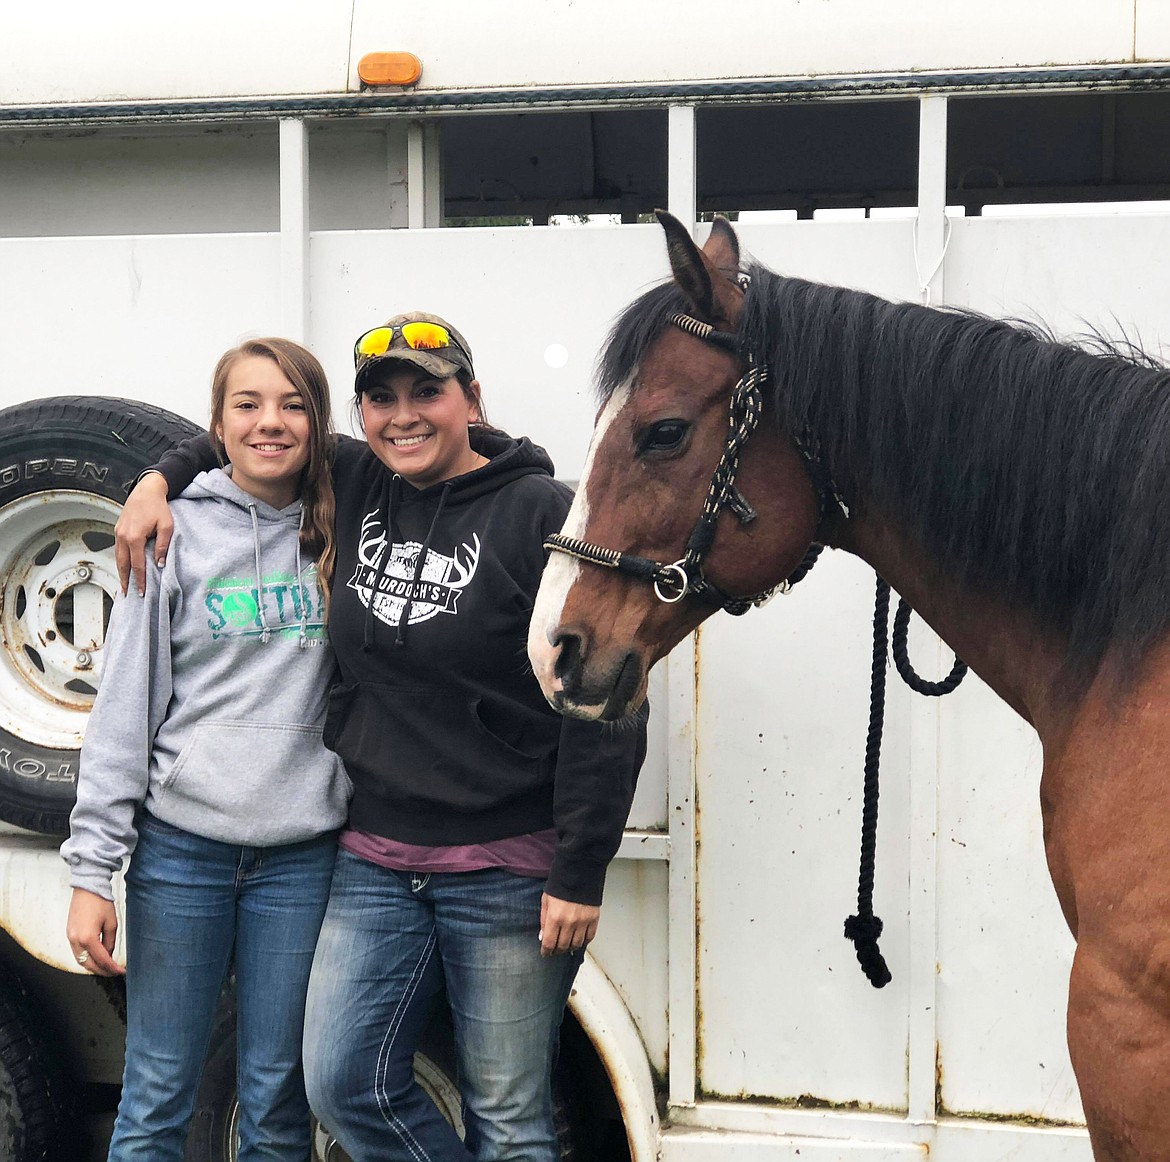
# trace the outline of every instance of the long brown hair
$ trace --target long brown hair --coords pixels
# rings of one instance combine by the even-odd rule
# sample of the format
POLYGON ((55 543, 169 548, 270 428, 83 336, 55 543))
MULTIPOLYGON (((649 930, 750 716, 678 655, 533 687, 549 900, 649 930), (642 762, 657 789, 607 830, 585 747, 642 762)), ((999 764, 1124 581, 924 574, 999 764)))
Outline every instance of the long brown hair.
POLYGON ((260 357, 272 360, 301 396, 309 421, 309 461, 302 473, 299 492, 304 512, 300 533, 301 549, 316 560, 319 581, 328 607, 336 555, 334 528, 336 507, 332 479, 332 466, 336 439, 334 431, 327 378, 319 360, 304 347, 288 339, 269 337, 247 340, 222 355, 213 372, 211 394, 211 442, 221 465, 225 463, 226 450, 215 432, 222 422, 228 374, 238 361, 247 357, 260 357))

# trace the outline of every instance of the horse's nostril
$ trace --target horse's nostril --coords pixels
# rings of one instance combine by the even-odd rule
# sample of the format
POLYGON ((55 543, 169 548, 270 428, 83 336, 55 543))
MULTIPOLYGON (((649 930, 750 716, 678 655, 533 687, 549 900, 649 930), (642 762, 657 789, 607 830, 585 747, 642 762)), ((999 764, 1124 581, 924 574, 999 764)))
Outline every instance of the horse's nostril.
POLYGON ((579 671, 583 650, 581 637, 574 633, 561 633, 553 643, 557 653, 554 665, 554 675, 563 682, 571 675, 575 674, 579 671))

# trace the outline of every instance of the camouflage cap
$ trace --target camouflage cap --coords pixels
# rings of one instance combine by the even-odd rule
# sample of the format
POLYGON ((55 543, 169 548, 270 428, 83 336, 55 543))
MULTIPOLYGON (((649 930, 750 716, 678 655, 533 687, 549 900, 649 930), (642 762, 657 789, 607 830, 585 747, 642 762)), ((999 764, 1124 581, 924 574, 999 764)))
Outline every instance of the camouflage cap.
POLYGON ((462 369, 474 378, 474 370, 469 346, 461 334, 442 317, 424 312, 415 311, 396 315, 385 322, 381 327, 393 331, 392 340, 383 354, 362 358, 359 354, 355 378, 355 392, 359 394, 366 389, 372 369, 392 361, 412 363, 438 379, 448 379, 462 369), (442 327, 449 333, 450 344, 441 348, 413 349, 402 335, 402 326, 412 322, 426 322, 442 327))

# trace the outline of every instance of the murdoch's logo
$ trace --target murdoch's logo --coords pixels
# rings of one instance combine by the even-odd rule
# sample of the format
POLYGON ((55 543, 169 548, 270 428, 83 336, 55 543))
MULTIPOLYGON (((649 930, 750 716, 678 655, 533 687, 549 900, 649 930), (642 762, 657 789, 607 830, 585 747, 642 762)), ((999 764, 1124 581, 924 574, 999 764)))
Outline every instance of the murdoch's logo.
POLYGON ((414 579, 422 544, 412 541, 391 546, 389 561, 384 563, 387 537, 378 512, 374 511, 364 517, 358 551, 358 563, 348 585, 355 590, 364 606, 371 608, 377 618, 389 625, 399 625, 407 599, 411 600, 409 624, 423 622, 441 613, 457 614, 459 596, 475 575, 481 552, 481 543, 477 535, 473 535, 471 544, 464 543, 449 557, 430 548, 416 583, 414 579))

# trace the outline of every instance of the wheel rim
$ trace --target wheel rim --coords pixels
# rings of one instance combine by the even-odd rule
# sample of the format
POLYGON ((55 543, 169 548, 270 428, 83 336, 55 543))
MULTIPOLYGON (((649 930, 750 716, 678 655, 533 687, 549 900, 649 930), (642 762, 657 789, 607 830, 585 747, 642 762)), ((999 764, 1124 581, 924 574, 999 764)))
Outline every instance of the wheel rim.
MULTIPOLYGON (((415 1079, 432 1100, 440 1112, 462 1139, 465 1132, 462 1116, 461 1098, 457 1086, 448 1073, 423 1052, 416 1052, 413 1065, 415 1079)), ((314 1119, 313 1162, 352 1162, 351 1158, 337 1142, 329 1130, 314 1119)))
POLYGON ((70 750, 79 748, 100 675, 106 626, 118 583, 113 548, 113 526, 121 510, 116 502, 94 494, 70 490, 51 490, 18 499, 0 509, 0 695, 0 729, 44 748, 70 750))
POLYGON ((462 1103, 461 1096, 453 1078, 426 1054, 417 1051, 414 1058, 414 1072, 415 1078, 423 1089, 431 1098, 443 1116, 453 1127, 462 1139, 465 1131, 462 1117, 462 1103))
MULTIPOLYGON (((456 1130, 461 1139, 464 1135, 464 1127, 461 1114, 461 1097, 453 1079, 424 1053, 416 1052, 414 1059, 414 1078, 433 1101, 441 1113, 456 1130)), ((313 1162, 353 1162, 327 1128, 313 1117, 313 1162)), ((225 1127, 224 1138, 224 1155, 228 1162, 236 1162, 238 1155, 238 1137, 240 1113, 238 1100, 233 1099, 225 1127)))

